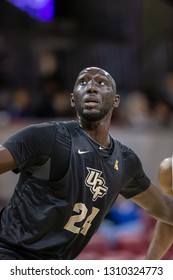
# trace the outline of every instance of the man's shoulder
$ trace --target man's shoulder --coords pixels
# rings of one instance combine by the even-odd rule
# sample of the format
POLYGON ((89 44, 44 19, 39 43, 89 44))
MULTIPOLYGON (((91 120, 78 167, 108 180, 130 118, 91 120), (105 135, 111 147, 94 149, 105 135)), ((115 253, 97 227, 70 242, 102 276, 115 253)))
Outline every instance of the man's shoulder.
POLYGON ((74 127, 75 126, 75 122, 69 121, 70 122, 48 121, 47 122, 35 123, 33 123, 29 125, 24 127, 12 136, 14 140, 15 138, 19 139, 32 137, 33 140, 37 140, 41 138, 45 138, 44 139, 48 136, 48 138, 53 137, 54 139, 55 135, 69 136, 69 131, 70 127, 74 127))
POLYGON ((58 127, 67 128, 73 127, 72 128, 77 126, 77 121, 71 120, 69 121, 49 121, 48 124, 58 127))
POLYGON ((58 133, 69 136, 71 130, 72 131, 74 128, 78 126, 76 121, 52 121, 49 123, 54 126, 58 133))
POLYGON ((119 149, 122 156, 122 159, 126 166, 127 165, 131 165, 133 164, 135 166, 139 164, 140 164, 140 160, 138 156, 134 150, 130 147, 125 144, 122 143, 122 142, 115 140, 114 140, 116 144, 114 145, 116 150, 117 145, 118 146, 118 150, 119 149))
POLYGON ((124 156, 131 155, 131 154, 135 154, 135 153, 132 148, 131 148, 125 144, 123 144, 123 143, 119 141, 114 139, 115 144, 118 145, 119 148, 124 156))

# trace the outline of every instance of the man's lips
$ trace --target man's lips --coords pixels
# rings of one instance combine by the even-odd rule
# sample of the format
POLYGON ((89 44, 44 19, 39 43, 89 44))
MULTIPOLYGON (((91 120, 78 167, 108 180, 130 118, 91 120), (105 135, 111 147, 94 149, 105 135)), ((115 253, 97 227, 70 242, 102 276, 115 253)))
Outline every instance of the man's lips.
POLYGON ((99 103, 97 99, 93 98, 89 98, 84 101, 86 107, 92 107, 90 108, 96 107, 98 103, 99 103))
POLYGON ((98 103, 99 101, 98 97, 96 96, 91 95, 89 96, 84 99, 84 101, 85 103, 92 102, 98 103))
POLYGON ((86 102, 85 105, 86 107, 90 107, 91 108, 96 107, 98 103, 96 102, 86 102))

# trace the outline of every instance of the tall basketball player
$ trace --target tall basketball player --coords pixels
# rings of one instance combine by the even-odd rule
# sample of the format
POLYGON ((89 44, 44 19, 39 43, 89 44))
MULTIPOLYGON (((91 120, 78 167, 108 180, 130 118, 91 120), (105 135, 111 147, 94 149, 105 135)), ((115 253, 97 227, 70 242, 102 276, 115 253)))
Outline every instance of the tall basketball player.
POLYGON ((117 93, 115 81, 107 71, 96 67, 89 67, 80 72, 75 83, 71 97, 71 103, 77 113, 77 119, 69 122, 58 122, 54 121, 28 126, 5 141, 0 148, 0 174, 11 170, 21 173, 14 192, 10 201, 1 212, 0 223, 0 259, 74 259, 84 248, 98 228, 119 194, 139 205, 152 216, 165 222, 173 224, 173 198, 166 195, 153 185, 143 170, 141 162, 135 152, 112 137, 109 132, 112 114, 113 110, 119 106, 120 97, 117 93))

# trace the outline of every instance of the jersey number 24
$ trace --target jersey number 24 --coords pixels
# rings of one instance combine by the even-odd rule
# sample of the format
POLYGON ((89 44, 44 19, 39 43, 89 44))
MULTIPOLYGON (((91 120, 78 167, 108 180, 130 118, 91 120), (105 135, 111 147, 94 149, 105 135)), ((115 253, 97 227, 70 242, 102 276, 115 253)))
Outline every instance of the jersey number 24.
POLYGON ((99 211, 99 209, 94 207, 92 208, 92 212, 87 218, 87 214, 88 210, 85 204, 81 203, 76 203, 73 209, 74 212, 78 214, 76 214, 72 215, 67 223, 64 228, 66 228, 65 229, 77 234, 80 232, 81 233, 84 235, 86 235, 86 234, 89 229, 91 225, 93 220, 99 211), (80 227, 76 226, 76 222, 77 223, 83 221, 84 221, 83 225, 80 227))

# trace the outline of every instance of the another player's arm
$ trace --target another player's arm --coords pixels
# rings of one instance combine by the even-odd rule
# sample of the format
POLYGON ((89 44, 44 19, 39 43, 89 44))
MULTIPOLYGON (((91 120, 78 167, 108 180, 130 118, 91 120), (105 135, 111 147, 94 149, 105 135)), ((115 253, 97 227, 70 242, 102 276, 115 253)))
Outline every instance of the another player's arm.
MULTIPOLYGON (((161 221, 157 221, 156 226, 155 225, 153 236, 149 246, 148 251, 145 258, 149 260, 149 259, 158 260, 163 258, 163 257, 170 248, 173 242, 173 226, 162 222, 161 221)), ((169 195, 173 196, 172 181, 172 158, 167 158, 162 161, 159 167, 158 173, 158 177, 161 188, 169 195)))
POLYGON ((14 159, 8 149, 7 150, 4 146, 0 145, 0 174, 1 174, 14 169, 17 167, 16 164, 15 160, 14 159))

